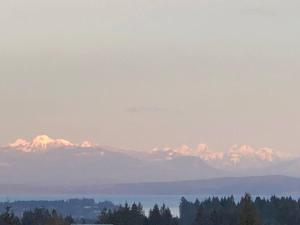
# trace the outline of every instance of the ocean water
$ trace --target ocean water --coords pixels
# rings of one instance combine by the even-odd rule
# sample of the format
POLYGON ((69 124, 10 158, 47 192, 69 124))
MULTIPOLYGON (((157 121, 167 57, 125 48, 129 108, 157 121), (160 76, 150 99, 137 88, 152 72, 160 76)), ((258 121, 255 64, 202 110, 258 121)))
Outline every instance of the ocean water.
MULTIPOLYGON (((67 200, 72 198, 76 198, 80 199, 85 198, 91 198, 98 202, 106 201, 110 201, 117 205, 126 203, 130 204, 134 203, 139 203, 139 202, 143 205, 146 215, 148 214, 150 209, 156 204, 160 206, 164 204, 169 207, 173 215, 179 216, 179 209, 180 199, 183 197, 190 201, 194 201, 197 199, 204 200, 212 196, 207 195, 150 195, 0 195, 0 202, 6 201, 29 200, 67 200)), ((299 199, 300 195, 283 195, 286 196, 291 196, 295 199, 299 199)), ((236 201, 240 201, 241 195, 235 195, 234 197, 236 201)), ((262 197, 266 198, 270 198, 272 196, 263 195, 262 197)), ((222 194, 217 197, 224 197, 222 194)), ((257 196, 253 196, 254 199, 257 196)))

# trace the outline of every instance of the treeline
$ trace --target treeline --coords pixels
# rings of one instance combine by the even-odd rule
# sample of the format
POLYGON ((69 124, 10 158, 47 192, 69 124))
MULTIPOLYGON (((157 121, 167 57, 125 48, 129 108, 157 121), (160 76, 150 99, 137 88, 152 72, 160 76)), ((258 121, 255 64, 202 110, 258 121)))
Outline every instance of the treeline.
POLYGON ((237 204, 233 196, 221 198, 216 197, 210 198, 201 202, 197 200, 194 202, 190 202, 183 198, 181 199, 180 210, 180 225, 300 225, 300 201, 295 200, 290 197, 285 197, 279 198, 274 196, 268 199, 257 197, 253 200, 249 194, 244 195, 237 204))
POLYGON ((79 219, 84 218, 87 220, 95 220, 101 211, 105 208, 110 209, 114 209, 116 206, 111 202, 107 201, 101 202, 97 202, 93 199, 70 199, 68 200, 62 200, 46 201, 42 200, 34 201, 24 201, 4 202, 0 202, 0 213, 5 212, 7 206, 11 206, 11 211, 13 211, 16 216, 21 217, 25 211, 35 210, 37 208, 54 209, 58 212, 63 216, 72 215, 74 219, 78 220, 79 219))
POLYGON ((36 208, 36 209, 32 211, 28 211, 24 212, 23 216, 20 218, 14 214, 15 213, 10 210, 10 207, 7 207, 5 212, 0 215, 0 225, 69 225, 73 223, 74 223, 73 217, 69 216, 64 217, 58 214, 56 210, 52 210, 41 208, 36 208))
POLYGON ((79 221, 74 221, 71 216, 61 216, 55 209, 51 210, 43 208, 37 208, 34 210, 30 210, 23 213, 22 217, 16 216, 13 211, 11 211, 10 207, 7 207, 5 212, 0 215, 0 225, 70 225, 73 223, 101 223, 119 225, 179 225, 179 220, 177 217, 173 217, 169 208, 164 205, 160 207, 156 204, 153 209, 151 209, 148 216, 146 216, 141 204, 135 204, 135 203, 130 206, 126 204, 117 208, 113 210, 109 209, 110 210, 104 209, 99 216, 97 221, 86 221, 83 219, 79 221))
POLYGON ((142 206, 139 202, 139 204, 133 203, 131 207, 126 203, 125 206, 121 206, 116 210, 105 210, 100 214, 98 223, 106 224, 123 225, 179 225, 179 220, 177 217, 173 217, 169 208, 164 205, 160 207, 156 205, 149 211, 149 215, 146 216, 142 206))
MULTIPOLYGON (((245 194, 237 203, 233 196, 220 198, 217 197, 209 198, 203 201, 196 200, 195 202, 189 202, 183 197, 179 206, 180 212, 180 217, 173 216, 169 208, 164 205, 160 207, 156 205, 150 210, 149 214, 146 215, 142 205, 135 203, 131 205, 126 204, 113 209, 106 209, 102 210, 98 217, 97 221, 86 221, 82 220, 76 222, 83 223, 87 222, 120 225, 300 225, 300 200, 295 200, 290 197, 285 197, 279 198, 274 196, 269 199, 257 197, 253 200, 249 194, 245 194)), ((21 217, 16 216, 8 206, 5 211, 0 216, 0 225, 69 225, 74 223, 72 216, 62 216, 55 210, 40 208, 24 212, 21 217)))

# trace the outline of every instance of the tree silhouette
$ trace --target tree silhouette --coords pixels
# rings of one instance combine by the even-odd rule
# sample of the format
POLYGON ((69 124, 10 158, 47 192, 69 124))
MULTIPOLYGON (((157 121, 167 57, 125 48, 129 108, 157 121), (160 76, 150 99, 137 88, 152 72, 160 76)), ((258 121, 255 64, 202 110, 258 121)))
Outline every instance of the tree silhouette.
POLYGON ((242 196, 239 206, 239 225, 260 225, 260 219, 258 215, 257 211, 253 202, 252 201, 250 194, 247 194, 247 192, 243 198, 242 196))

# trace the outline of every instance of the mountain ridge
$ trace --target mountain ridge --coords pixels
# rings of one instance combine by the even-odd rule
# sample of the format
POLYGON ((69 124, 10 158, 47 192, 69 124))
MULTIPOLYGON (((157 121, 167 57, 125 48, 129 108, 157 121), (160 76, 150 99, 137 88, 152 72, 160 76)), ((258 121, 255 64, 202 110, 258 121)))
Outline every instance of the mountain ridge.
MULTIPOLYGON (((259 166, 265 164, 271 164, 271 163, 283 160, 291 159, 291 155, 289 154, 276 151, 271 148, 267 147, 254 148, 246 144, 240 145, 232 145, 228 151, 221 151, 211 150, 207 144, 199 144, 196 148, 192 148, 187 145, 182 145, 176 148, 169 147, 159 148, 157 147, 143 153, 145 155, 149 158, 160 160, 170 160, 175 157, 186 156, 196 157, 201 159, 211 165, 218 168, 225 169, 235 168, 235 166, 239 164, 245 167, 254 165, 259 166)), ((28 153, 37 152, 43 152, 60 148, 100 148, 100 146, 90 143, 92 142, 87 141, 77 144, 62 138, 54 139, 45 134, 34 137, 31 141, 20 138, 13 142, 2 147, 5 148, 28 153)), ((114 150, 127 153, 134 157, 134 153, 139 154, 135 151, 118 149, 114 148, 114 150)))
POLYGON ((13 143, 0 148, 0 177, 8 184, 12 184, 17 181, 25 185, 35 184, 58 185, 99 184, 133 183, 137 181, 144 182, 154 182, 204 179, 234 176, 242 176, 275 175, 273 174, 292 176, 298 176, 300 158, 295 158, 295 160, 274 157, 272 150, 264 148, 264 150, 253 148, 247 145, 237 146, 232 148, 229 157, 225 153, 221 155, 216 151, 211 151, 206 144, 199 145, 196 151, 187 146, 183 146, 179 149, 166 148, 147 151, 143 151, 126 150, 107 147, 103 147, 86 142, 79 144, 73 143, 64 139, 53 139, 46 135, 40 135, 29 141, 19 139, 13 143), (234 163, 228 160, 232 155, 239 160, 234 163), (215 157, 205 157, 208 155, 215 155, 215 157))
POLYGON ((167 182, 151 182, 127 184, 117 184, 102 190, 100 193, 109 194, 126 194, 124 195, 133 194, 156 194, 163 195, 167 194, 186 195, 196 194, 205 195, 241 195, 247 192, 254 195, 262 195, 300 194, 300 178, 280 175, 270 175, 266 176, 259 176, 237 177, 226 177, 206 179, 196 180, 190 180, 167 182))
POLYGON ((247 192, 253 195, 300 195, 300 178, 278 175, 269 175, 267 176, 230 177, 224 177, 207 179, 193 180, 187 180, 163 182, 150 182, 128 183, 106 184, 83 185, 55 186, 39 186, 14 184, 8 185, 0 184, 0 187, 3 193, 18 194, 30 193, 51 194, 94 194, 117 195, 242 195, 247 192))
POLYGON ((13 149, 28 153, 33 152, 42 151, 46 151, 50 149, 56 148, 67 147, 75 147, 90 148, 97 147, 97 146, 88 141, 85 141, 80 144, 75 144, 63 138, 55 139, 52 138, 47 135, 43 134, 44 135, 38 135, 35 137, 30 141, 21 138, 15 139, 17 140, 12 143, 7 144, 9 145, 3 146, 12 149, 13 149))

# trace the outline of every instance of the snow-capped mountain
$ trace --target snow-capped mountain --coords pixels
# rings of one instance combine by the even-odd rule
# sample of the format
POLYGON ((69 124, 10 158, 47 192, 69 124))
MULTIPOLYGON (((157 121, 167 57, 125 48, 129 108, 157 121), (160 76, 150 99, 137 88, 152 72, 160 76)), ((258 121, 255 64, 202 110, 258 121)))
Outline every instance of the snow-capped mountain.
MULTIPOLYGON (((143 152, 117 149, 113 148, 109 148, 110 151, 118 152, 129 155, 129 156, 134 158, 151 160, 156 161, 168 161, 182 157, 194 157, 200 159, 213 167, 220 169, 250 168, 263 167, 273 164, 291 159, 291 155, 284 153, 284 154, 267 147, 255 148, 248 145, 234 145, 225 151, 221 151, 211 150, 207 144, 200 144, 194 148, 190 147, 187 145, 182 145, 176 148, 167 147, 161 148, 154 148, 149 151, 143 152)), ((28 153, 35 152, 46 152, 55 149, 64 149, 68 148, 77 149, 92 148, 99 149, 100 147, 91 143, 92 142, 85 141, 80 144, 76 144, 62 138, 54 139, 46 135, 38 135, 30 141, 23 139, 19 139, 5 146, 5 149, 19 151, 28 153)))
POLYGON ((221 151, 211 150, 207 144, 200 144, 194 148, 184 145, 177 148, 156 148, 149 151, 135 151, 119 149, 94 145, 89 142, 85 142, 78 144, 72 142, 61 138, 57 139, 52 138, 46 135, 39 135, 30 141, 23 139, 18 139, 13 143, 0 147, 0 176, 3 182, 10 184, 29 184, 64 185, 88 183, 88 184, 109 183, 132 182, 145 182, 168 181, 202 179, 229 176, 262 175, 278 174, 283 175, 294 175, 298 173, 299 163, 287 163, 290 158, 286 155, 268 148, 254 148, 248 145, 233 146, 226 151, 221 151))
POLYGON ((291 156, 288 154, 283 154, 270 148, 264 147, 258 148, 254 148, 249 145, 234 145, 226 151, 220 151, 210 150, 207 144, 199 144, 196 148, 192 148, 186 145, 183 145, 177 148, 172 148, 168 147, 162 148, 155 148, 148 152, 153 158, 157 159, 161 159, 170 160, 175 157, 186 156, 190 156, 199 158, 211 165, 217 168, 225 169, 244 168, 254 168, 258 166, 264 167, 277 162, 289 159, 291 156))
POLYGON ((23 139, 18 139, 14 142, 7 145, 8 148, 24 152, 29 152, 46 151, 52 149, 58 148, 73 147, 91 148, 96 146, 87 141, 82 142, 84 143, 79 144, 75 144, 67 140, 63 139, 53 139, 46 135, 38 135, 31 141, 30 141, 23 139))
POLYGON ((160 158, 158 157, 163 157, 168 160, 169 160, 176 156, 176 157, 181 156, 189 156, 201 158, 201 159, 206 161, 217 160, 222 160, 224 157, 224 152, 210 151, 207 144, 200 144, 195 148, 191 148, 187 145, 183 145, 177 148, 163 147, 165 148, 155 148, 149 151, 150 152, 148 153, 154 157, 160 158))
POLYGON ((19 139, 12 143, 5 146, 0 149, 0 178, 8 184, 26 184, 31 185, 36 184, 51 185, 49 186, 62 185, 93 184, 106 183, 162 181, 171 181, 181 179, 199 179, 213 177, 219 177, 223 175, 222 171, 213 168, 197 157, 183 156, 169 160, 153 160, 148 153, 145 157, 140 157, 136 154, 130 154, 126 151, 106 147, 102 147, 85 142, 81 144, 75 144, 64 139, 53 139, 46 135, 40 135, 29 141, 23 139, 19 139))

